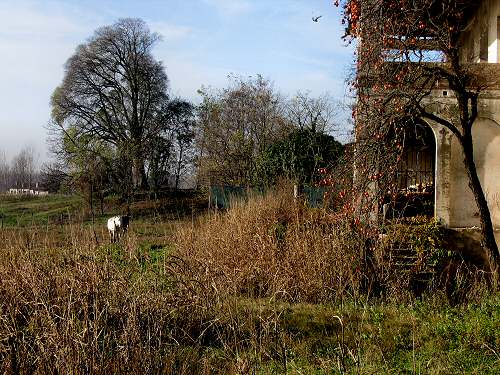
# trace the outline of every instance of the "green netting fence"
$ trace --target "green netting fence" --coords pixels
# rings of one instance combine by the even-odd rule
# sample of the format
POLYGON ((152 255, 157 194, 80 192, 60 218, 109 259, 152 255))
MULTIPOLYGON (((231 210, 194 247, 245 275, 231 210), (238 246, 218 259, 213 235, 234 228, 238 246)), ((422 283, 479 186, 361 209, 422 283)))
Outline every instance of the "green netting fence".
MULTIPOLYGON (((211 208, 226 209, 230 207, 232 201, 242 199, 247 199, 249 195, 265 194, 266 189, 259 187, 237 186, 224 185, 222 186, 211 186, 209 190, 209 204, 211 208)), ((327 190, 327 187, 322 187, 304 186, 301 193, 309 207, 322 207, 324 202, 324 195, 327 190)), ((293 195, 293 190, 291 190, 289 194, 293 195)))

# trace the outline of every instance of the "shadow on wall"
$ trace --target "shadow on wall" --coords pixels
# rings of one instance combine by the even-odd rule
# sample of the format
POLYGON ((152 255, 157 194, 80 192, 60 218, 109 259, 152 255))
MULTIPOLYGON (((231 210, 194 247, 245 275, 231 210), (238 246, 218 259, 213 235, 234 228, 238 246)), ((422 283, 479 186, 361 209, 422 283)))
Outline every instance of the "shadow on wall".
MULTIPOLYGON (((474 136, 476 144, 475 151, 475 162, 480 165, 478 173, 488 201, 494 227, 500 228, 500 124, 490 119, 478 119, 479 122, 475 128, 474 136)), ((499 242, 497 236, 497 243, 499 242)))
MULTIPOLYGON (((477 120, 473 128, 474 148, 474 158, 476 165, 477 173, 488 202, 494 227, 500 228, 500 205, 493 202, 500 193, 500 125, 489 119, 482 118, 477 120)), ((457 138, 453 137, 452 144, 449 181, 450 191, 450 219, 449 226, 457 228, 479 226, 479 212, 473 195, 469 185, 469 180, 463 162, 463 154, 457 138)))

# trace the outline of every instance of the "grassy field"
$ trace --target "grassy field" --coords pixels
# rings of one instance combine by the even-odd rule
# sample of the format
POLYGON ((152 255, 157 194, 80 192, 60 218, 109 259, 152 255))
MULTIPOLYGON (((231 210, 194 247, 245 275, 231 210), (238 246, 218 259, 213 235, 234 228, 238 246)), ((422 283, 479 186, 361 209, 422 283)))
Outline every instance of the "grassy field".
MULTIPOLYGON (((81 196, 75 195, 51 195, 42 197, 28 196, 18 196, 6 194, 0 194, 0 228, 15 230, 22 228, 44 229, 59 234, 65 231, 67 226, 71 224, 93 229, 98 242, 106 242, 108 238, 106 226, 107 219, 111 216, 127 213, 127 209, 125 204, 112 197, 106 199, 103 206, 103 214, 98 207, 94 213, 94 224, 92 228, 92 216, 87 204, 81 196)), ((131 233, 138 236, 143 242, 149 243, 153 246, 161 246, 165 244, 155 244, 158 238, 163 238, 173 231, 173 228, 183 221, 191 220, 201 212, 207 206, 202 195, 180 195, 180 197, 171 197, 156 199, 147 199, 133 203, 130 208, 132 219, 131 233)))
MULTIPOLYGON (((141 202, 134 205, 135 217, 128 235, 116 244, 110 244, 100 218, 94 229, 85 216, 75 215, 82 206, 75 197, 51 197, 44 202, 40 199, 1 201, 1 210, 12 218, 25 214, 27 207, 37 218, 36 206, 50 212, 57 208, 72 212, 74 220, 63 223, 12 220, 0 230, 0 373, 50 373, 99 374, 122 373, 211 374, 342 374, 497 374, 500 370, 500 296, 497 289, 477 278, 464 289, 460 302, 449 298, 449 291, 436 285, 417 299, 409 293, 403 276, 391 277, 391 267, 381 264, 377 266, 377 288, 365 282, 366 270, 354 259, 365 240, 356 230, 329 213, 297 206, 281 196, 255 198, 224 213, 209 213, 199 216, 189 215, 189 204, 184 210, 167 200, 165 204, 141 202)), ((110 205, 108 214, 119 209, 110 205)))
MULTIPOLYGON (((69 195, 55 194, 47 196, 25 196, 5 194, 0 194, 0 226, 17 226, 44 225, 52 223, 62 223, 70 221, 89 222, 91 218, 88 205, 80 195, 69 195)), ((142 219, 157 221, 176 220, 196 215, 205 209, 207 205, 206 199, 203 194, 185 193, 165 195, 157 199, 146 197, 131 204, 130 212, 135 220, 142 219)), ((101 214, 99 204, 95 202, 94 216, 100 222, 104 222, 107 217, 118 214, 125 214, 127 210, 125 203, 119 201, 118 197, 106 197, 103 206, 103 213, 101 214)))
POLYGON ((0 194, 0 226, 8 227, 17 226, 44 225, 51 222, 56 223, 68 220, 69 216, 79 213, 83 203, 81 198, 75 195, 52 195, 43 197, 23 196, 0 194))

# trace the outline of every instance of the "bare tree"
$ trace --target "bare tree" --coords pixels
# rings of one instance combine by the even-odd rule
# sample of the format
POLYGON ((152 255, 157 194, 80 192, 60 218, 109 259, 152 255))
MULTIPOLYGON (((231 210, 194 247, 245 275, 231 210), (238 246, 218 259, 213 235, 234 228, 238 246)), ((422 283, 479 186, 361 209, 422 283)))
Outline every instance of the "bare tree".
POLYGON ((74 128, 78 133, 96 137, 118 149, 121 155, 129 158, 133 186, 138 189, 147 187, 144 155, 148 152, 149 141, 155 137, 165 125, 160 119, 168 101, 168 79, 161 62, 155 60, 151 52, 160 36, 151 32, 143 21, 138 19, 122 19, 112 25, 99 28, 87 42, 77 47, 75 54, 66 62, 63 82, 54 92, 51 103, 53 124, 63 129, 74 128))
POLYGON ((339 105, 332 99, 330 95, 326 93, 317 97, 312 97, 309 92, 300 92, 300 91, 287 102, 287 115, 290 121, 299 129, 309 129, 314 132, 318 131, 327 133, 332 131, 335 126, 335 120, 338 114, 339 105))
POLYGON ((0 151, 0 192, 5 191, 10 187, 11 183, 11 179, 10 168, 6 155, 4 151, 0 151))
POLYGON ((35 151, 33 147, 29 146, 25 146, 12 160, 11 173, 13 182, 17 188, 21 188, 32 189, 35 185, 36 174, 35 155, 35 151))
POLYGON ((199 172, 202 179, 208 179, 210 183, 249 184, 255 171, 256 158, 265 148, 288 133, 291 126, 285 116, 284 100, 275 90, 269 80, 258 77, 245 79, 238 77, 231 77, 231 84, 227 88, 214 92, 207 90, 199 90, 204 100, 199 108, 199 117, 197 146, 199 150, 198 163, 199 172))
POLYGON ((40 171, 40 185, 41 189, 48 191, 51 193, 58 193, 63 189, 65 184, 69 181, 70 177, 67 172, 65 166, 60 163, 56 162, 52 162, 50 163, 45 163, 41 166, 40 171))
POLYGON ((463 164, 469 180, 469 184, 479 211, 483 243, 493 264, 500 265, 500 257, 494 235, 490 211, 478 175, 473 155, 474 144, 472 134, 478 114, 481 93, 499 81, 484 65, 470 64, 476 59, 464 58, 461 44, 471 16, 477 9, 480 1, 432 0, 393 1, 379 0, 348 0, 343 2, 347 36, 360 39, 357 57, 357 73, 353 83, 358 92, 357 119, 356 127, 359 153, 364 159, 357 162, 358 180, 373 181, 390 183, 390 178, 403 147, 404 135, 409 126, 414 126, 416 119, 426 119, 438 124, 456 137, 463 153, 463 164), (433 94, 435 89, 441 87, 447 87, 451 94, 446 100, 437 100, 433 94))

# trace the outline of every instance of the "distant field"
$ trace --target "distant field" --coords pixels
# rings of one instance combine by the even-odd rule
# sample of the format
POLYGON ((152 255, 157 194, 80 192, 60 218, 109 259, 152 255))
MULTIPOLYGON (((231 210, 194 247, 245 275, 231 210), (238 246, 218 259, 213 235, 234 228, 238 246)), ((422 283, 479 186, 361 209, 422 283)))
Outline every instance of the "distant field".
MULTIPOLYGON (((78 222, 91 223, 91 217, 88 205, 80 195, 63 195, 59 194, 39 197, 33 196, 20 196, 5 194, 0 194, 0 227, 23 227, 35 225, 60 224, 70 222, 78 222)), ((143 197, 131 204, 131 214, 134 221, 169 221, 183 219, 203 212, 207 204, 203 196, 195 193, 184 193, 180 192, 156 199, 143 197)), ((116 197, 106 197, 101 215, 100 206, 96 201, 94 222, 104 223, 109 216, 127 213, 125 203, 120 203, 116 197)))
MULTIPOLYGON (((78 195, 52 195, 40 197, 30 196, 17 196, 6 194, 0 194, 0 228, 16 231, 31 228, 39 230, 50 233, 51 241, 56 247, 64 245, 68 240, 66 234, 70 231, 71 227, 92 229, 92 218, 88 206, 82 197, 78 195)), ((149 199, 144 197, 130 206, 132 219, 129 233, 134 235, 140 246, 153 248, 167 246, 171 235, 175 227, 199 214, 204 211, 206 204, 202 196, 195 194, 180 194, 156 199, 149 199)), ((98 204, 93 216, 95 239, 101 243, 110 242, 106 226, 107 219, 111 216, 119 214, 125 214, 127 210, 125 204, 119 202, 117 197, 107 197, 104 203, 102 215, 98 204)))
POLYGON ((45 225, 48 223, 65 221, 72 215, 82 212, 83 201, 81 197, 74 195, 54 195, 37 197, 31 196, 19 196, 4 194, 0 194, 0 226, 6 227, 15 226, 45 225))

